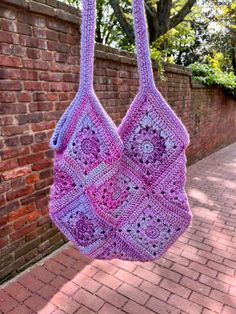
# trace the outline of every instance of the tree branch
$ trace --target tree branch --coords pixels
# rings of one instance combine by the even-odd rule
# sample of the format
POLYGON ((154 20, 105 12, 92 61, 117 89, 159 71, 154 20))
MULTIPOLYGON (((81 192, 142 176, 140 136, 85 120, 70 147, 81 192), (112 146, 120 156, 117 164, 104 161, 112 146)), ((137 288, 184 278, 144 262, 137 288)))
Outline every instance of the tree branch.
POLYGON ((114 11, 116 17, 119 22, 120 25, 123 30, 124 31, 131 42, 134 43, 135 41, 134 29, 133 28, 127 20, 124 14, 122 9, 119 4, 117 0, 109 0, 109 2, 114 11))
POLYGON ((150 0, 145 0, 144 5, 145 3, 145 7, 147 14, 153 16, 153 17, 156 16, 156 12, 153 6, 151 5, 150 0))
POLYGON ((169 30, 170 26, 170 13, 172 5, 172 0, 160 0, 157 4, 157 24, 156 35, 155 37, 157 38, 163 35, 169 30))
POLYGON ((170 19, 170 28, 168 29, 171 29, 175 27, 180 23, 182 22, 185 17, 191 10, 193 6, 196 2, 196 0, 188 0, 187 2, 179 12, 174 16, 170 19))

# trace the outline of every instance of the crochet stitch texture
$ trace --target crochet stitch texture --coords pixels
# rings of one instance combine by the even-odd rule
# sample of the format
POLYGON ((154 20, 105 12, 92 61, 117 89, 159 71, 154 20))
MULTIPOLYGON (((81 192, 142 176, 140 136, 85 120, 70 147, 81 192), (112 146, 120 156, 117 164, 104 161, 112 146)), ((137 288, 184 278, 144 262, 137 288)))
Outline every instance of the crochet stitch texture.
POLYGON ((85 255, 100 259, 109 259, 116 258, 125 260, 150 261, 160 258, 187 228, 191 222, 192 216, 184 188, 185 183, 186 163, 185 151, 189 143, 189 136, 184 126, 163 98, 155 86, 148 46, 148 41, 143 0, 133 0, 133 11, 140 83, 139 90, 121 124, 117 128, 96 97, 93 87, 93 70, 96 0, 83 0, 80 85, 76 96, 59 121, 50 142, 51 146, 55 151, 54 172, 54 183, 51 189, 49 212, 51 219, 67 238, 73 242, 85 255))

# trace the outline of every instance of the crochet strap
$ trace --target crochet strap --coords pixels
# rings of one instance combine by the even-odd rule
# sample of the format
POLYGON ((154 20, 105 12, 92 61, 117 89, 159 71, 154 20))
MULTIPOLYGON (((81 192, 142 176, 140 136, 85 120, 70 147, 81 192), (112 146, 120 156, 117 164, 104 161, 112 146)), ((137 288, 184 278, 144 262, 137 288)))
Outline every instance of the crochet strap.
POLYGON ((151 85, 155 85, 153 77, 153 73, 150 55, 149 50, 149 43, 145 15, 144 0, 133 0, 132 10, 133 12, 134 20, 135 40, 137 52, 137 56, 139 72, 140 80, 141 87, 147 87, 151 85))
MULTIPOLYGON (((82 28, 81 41, 80 82, 80 88, 92 89, 93 87, 94 48, 95 42, 96 9, 96 0, 83 0, 82 28)), ((149 51, 149 44, 147 32, 147 27, 145 17, 144 0, 133 0, 132 11, 133 11, 134 21, 135 39, 137 50, 138 67, 139 71, 140 83, 141 87, 146 87, 151 85, 155 85, 153 77, 153 73, 149 51)))
POLYGON ((93 74, 94 52, 95 40, 96 6, 96 0, 83 0, 82 26, 81 33, 82 31, 81 38, 80 64, 80 88, 92 89, 93 85, 93 74))

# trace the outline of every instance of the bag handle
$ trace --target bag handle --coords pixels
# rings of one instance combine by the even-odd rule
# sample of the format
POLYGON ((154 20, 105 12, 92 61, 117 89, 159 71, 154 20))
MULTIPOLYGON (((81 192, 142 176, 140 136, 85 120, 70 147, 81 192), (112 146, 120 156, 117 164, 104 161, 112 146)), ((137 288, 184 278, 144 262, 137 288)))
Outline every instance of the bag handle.
POLYGON ((81 39, 80 62, 80 89, 84 88, 89 89, 93 89, 93 78, 94 56, 95 37, 96 19, 96 0, 83 0, 82 22, 81 35, 81 39))
MULTIPOLYGON (((93 79, 94 57, 95 36, 96 20, 96 0, 83 0, 82 24, 81 35, 80 69, 80 89, 84 89, 82 88, 93 90, 93 79)), ((135 41, 137 53, 137 57, 139 74, 139 83, 141 88, 146 88, 149 86, 155 86, 151 61, 149 50, 149 43, 147 31, 147 26, 145 16, 144 0, 133 0, 132 9, 134 20, 135 41)))
POLYGON ((149 47, 149 42, 147 29, 147 25, 145 17, 145 13, 144 0, 133 0, 132 6, 132 10, 134 18, 135 43, 136 44, 137 56, 139 74, 140 86, 146 88, 150 86, 155 86, 153 74, 152 64, 150 56, 149 47))
MULTIPOLYGON (((83 0, 82 24, 81 35, 80 66, 80 76, 79 89, 73 101, 61 117, 55 129, 49 144, 54 150, 61 151, 64 149, 66 144, 64 140, 66 132, 68 128, 68 122, 71 118, 73 105, 76 105, 80 92, 86 90, 86 92, 93 92, 93 79, 94 57, 95 36, 96 16, 96 0, 83 0)), ((133 0, 132 10, 134 18, 135 42, 136 43, 139 78, 140 89, 155 87, 151 62, 148 46, 149 46, 145 16, 144 0, 133 0)))

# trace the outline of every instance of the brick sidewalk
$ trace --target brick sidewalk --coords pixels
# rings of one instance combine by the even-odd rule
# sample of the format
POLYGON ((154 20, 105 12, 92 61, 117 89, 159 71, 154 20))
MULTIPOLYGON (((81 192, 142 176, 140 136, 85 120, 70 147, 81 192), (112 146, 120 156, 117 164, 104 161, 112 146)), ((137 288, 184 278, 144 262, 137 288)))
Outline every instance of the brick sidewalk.
POLYGON ((0 293, 0 312, 14 314, 39 313, 43 314, 52 313, 56 314, 75 313, 99 313, 103 314, 132 313, 149 314, 154 313, 177 314, 183 313, 196 314, 200 313, 205 314, 215 313, 236 314, 236 234, 235 230, 236 220, 236 144, 233 144, 188 168, 188 178, 187 189, 194 217, 192 226, 168 252, 165 256, 155 263, 144 263, 124 262, 116 260, 109 262, 93 261, 82 256, 71 244, 67 244, 54 253, 25 272, 2 286, 0 293))

